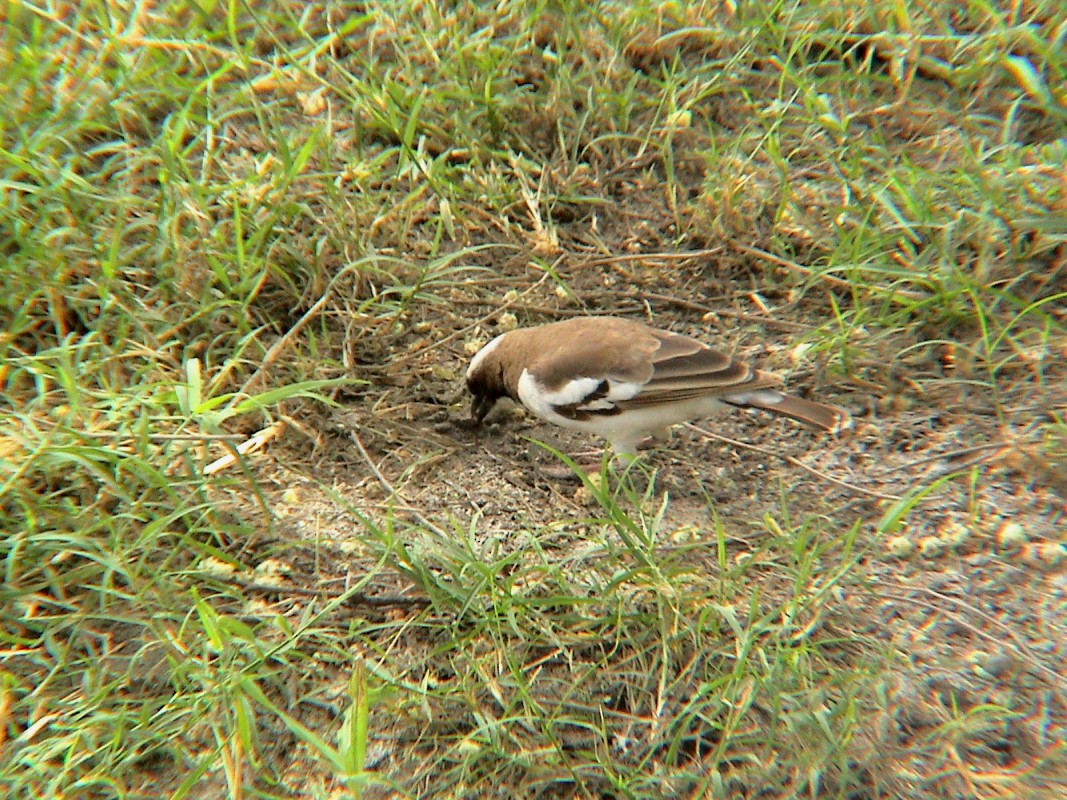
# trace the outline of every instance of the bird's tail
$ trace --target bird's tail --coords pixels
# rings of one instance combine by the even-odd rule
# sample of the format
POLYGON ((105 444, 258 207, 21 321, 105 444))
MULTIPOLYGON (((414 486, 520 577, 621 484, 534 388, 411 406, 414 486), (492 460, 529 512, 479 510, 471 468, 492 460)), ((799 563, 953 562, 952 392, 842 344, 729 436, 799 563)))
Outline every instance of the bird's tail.
POLYGON ((788 417, 809 425, 825 429, 833 434, 837 434, 852 427, 852 418, 850 413, 842 407, 811 401, 774 390, 758 390, 758 391, 727 396, 722 399, 733 404, 761 408, 776 414, 788 417))

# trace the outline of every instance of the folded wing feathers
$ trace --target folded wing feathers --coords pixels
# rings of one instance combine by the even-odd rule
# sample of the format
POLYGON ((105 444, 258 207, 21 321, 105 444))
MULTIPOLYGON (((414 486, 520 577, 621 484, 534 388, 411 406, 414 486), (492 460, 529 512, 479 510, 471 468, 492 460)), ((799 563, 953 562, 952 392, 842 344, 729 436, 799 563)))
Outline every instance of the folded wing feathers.
POLYGON ((662 374, 658 368, 649 382, 645 386, 642 393, 665 393, 677 390, 702 389, 707 393, 714 393, 717 389, 724 392, 752 388, 761 388, 778 383, 771 376, 755 372, 742 363, 732 362, 711 369, 695 371, 688 374, 677 372, 673 374, 662 374))
POLYGON ((659 380, 718 372, 729 367, 732 360, 727 356, 710 349, 696 352, 696 353, 673 357, 669 359, 655 359, 654 364, 654 371, 653 378, 659 380))
POLYGON ((765 388, 780 385, 780 380, 775 376, 755 371, 746 365, 695 340, 675 334, 656 331, 657 337, 662 344, 653 359, 653 375, 640 394, 629 403, 642 405, 692 399, 699 396, 723 394, 743 387, 748 390, 765 388))
POLYGON ((657 341, 649 348, 655 350, 651 358, 652 375, 645 383, 638 376, 642 373, 647 374, 647 367, 642 368, 635 364, 592 385, 591 378, 572 379, 570 386, 558 391, 559 395, 570 396, 580 382, 588 392, 579 399, 553 406, 555 412, 567 418, 576 419, 617 414, 624 410, 686 401, 699 398, 774 387, 781 385, 778 377, 757 371, 691 338, 664 331, 650 331, 657 341))
POLYGON ((553 392, 556 396, 550 399, 552 410, 563 417, 576 420, 615 415, 627 410, 688 401, 706 397, 717 397, 728 403, 761 408, 836 432, 849 426, 851 419, 846 410, 773 391, 781 386, 781 379, 774 375, 758 371, 689 337, 654 329, 651 333, 656 342, 643 341, 646 360, 649 349, 653 351, 651 359, 652 374, 645 383, 649 361, 637 359, 628 363, 614 363, 612 373, 599 380, 589 377, 572 378, 553 392), (568 401, 557 405, 556 399, 568 401))
POLYGON ((707 351, 717 355, 721 355, 712 350, 702 343, 689 337, 667 331, 649 329, 648 332, 654 341, 648 342, 654 352, 653 361, 657 364, 707 351))

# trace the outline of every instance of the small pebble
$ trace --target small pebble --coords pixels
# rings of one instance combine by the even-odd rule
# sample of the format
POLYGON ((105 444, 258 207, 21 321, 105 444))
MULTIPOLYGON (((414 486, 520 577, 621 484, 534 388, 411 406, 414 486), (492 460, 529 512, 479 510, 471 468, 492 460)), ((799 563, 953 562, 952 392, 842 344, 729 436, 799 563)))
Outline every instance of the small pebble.
POLYGON ((214 576, 222 578, 233 575, 236 571, 235 565, 210 556, 202 559, 197 566, 199 571, 214 576))
POLYGON ((592 489, 582 482, 575 491, 573 497, 574 501, 580 505, 587 506, 594 506, 600 503, 594 491, 600 492, 602 478, 599 473, 590 473, 588 476, 593 487, 592 489))
POLYGON ((996 653, 988 656, 982 665, 985 670, 993 676, 999 678, 1003 676, 1011 670, 1015 665, 1015 660, 1010 654, 1004 653, 996 653))
POLYGON ((941 555, 945 549, 945 544, 943 540, 935 536, 929 536, 921 538, 919 546, 923 556, 929 558, 934 558, 941 555))
POLYGON ((1067 558, 1067 546, 1054 542, 1035 542, 1026 544, 1021 548, 1020 555, 1022 560, 1029 565, 1045 569, 1052 569, 1062 564, 1067 558))
POLYGON ((1029 538, 1023 526, 1016 522, 1009 521, 1002 524, 998 530, 996 536, 998 547, 1002 550, 1009 551, 1013 551, 1017 549, 1027 542, 1029 538))
POLYGON ((903 559, 910 557, 915 551, 915 544, 907 535, 899 535, 891 538, 886 543, 889 551, 893 556, 903 559))
POLYGON ((680 109, 670 113, 667 118, 667 127, 672 128, 688 128, 692 126, 692 112, 687 109, 680 109))
POLYGON ((953 520, 942 526, 939 536, 946 546, 953 549, 957 549, 965 546, 972 536, 969 528, 961 522, 953 520))
POLYGON ((1010 654, 1002 652, 988 653, 979 651, 971 654, 970 659, 973 672, 982 678, 991 679, 1001 678, 1015 666, 1015 659, 1010 654))
POLYGON ((291 565, 277 558, 268 558, 256 566, 255 571, 258 579, 270 582, 275 582, 291 574, 293 570, 291 565))

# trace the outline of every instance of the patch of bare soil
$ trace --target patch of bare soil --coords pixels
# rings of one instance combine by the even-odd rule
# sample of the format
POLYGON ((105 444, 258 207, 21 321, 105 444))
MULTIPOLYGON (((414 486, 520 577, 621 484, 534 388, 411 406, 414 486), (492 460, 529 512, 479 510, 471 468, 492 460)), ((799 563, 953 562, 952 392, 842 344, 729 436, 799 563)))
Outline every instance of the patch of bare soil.
MULTIPOLYGON (((713 553, 716 523, 727 531, 733 558, 759 547, 763 518, 815 519, 828 531, 859 526, 862 557, 838 595, 841 627, 862 634, 885 651, 893 677, 884 710, 865 732, 871 761, 899 797, 1062 797, 1067 735, 1067 549, 1063 466, 1049 459, 1031 433, 1036 419, 1063 401, 1050 375, 1042 386, 1024 380, 995 407, 935 359, 896 384, 891 369, 867 368, 849 378, 829 375, 793 353, 794 338, 821 321, 822 304, 784 289, 755 298, 739 287, 753 279, 741 267, 706 254, 679 265, 639 268, 628 262, 562 272, 592 312, 623 313, 702 338, 787 375, 791 390, 850 406, 857 414, 855 430, 835 441, 788 422, 745 412, 680 429, 646 456, 670 502, 663 526, 670 536, 704 537, 713 553)), ((529 549, 531 531, 542 530, 539 547, 564 557, 580 548, 595 510, 583 488, 537 440, 569 453, 600 447, 599 442, 551 428, 514 411, 497 412, 487 429, 468 430, 461 376, 472 351, 498 331, 502 316, 514 312, 520 324, 536 324, 580 311, 535 273, 517 267, 506 282, 460 290, 484 305, 410 320, 406 332, 385 343, 396 369, 366 371, 374 383, 374 403, 355 398, 330 416, 305 416, 303 430, 274 451, 278 507, 277 540, 260 542, 264 555, 281 552, 289 565, 288 584, 340 592, 372 572, 372 560, 360 545, 368 523, 386 525, 390 519, 435 526, 498 556, 529 549), (502 309, 499 299, 509 287, 521 292, 521 302, 502 309), (284 489, 297 490, 298 504, 280 500, 284 489)), ((406 575, 380 571, 343 612, 397 618, 424 603, 406 575)), ((412 763, 404 748, 425 740, 426 731, 402 730, 371 753, 376 769, 399 780, 412 763)), ((326 666, 323 700, 342 698, 347 678, 326 666)), ((434 646, 412 629, 405 644, 421 651, 434 646)))

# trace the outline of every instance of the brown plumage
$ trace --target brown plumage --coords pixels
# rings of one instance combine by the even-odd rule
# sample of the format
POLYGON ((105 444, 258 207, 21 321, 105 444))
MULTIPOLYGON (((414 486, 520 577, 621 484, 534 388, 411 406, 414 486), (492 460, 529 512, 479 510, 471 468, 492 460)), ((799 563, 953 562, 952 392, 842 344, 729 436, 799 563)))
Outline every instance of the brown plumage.
POLYGON ((673 424, 712 415, 728 405, 759 407, 836 433, 850 425, 850 416, 845 409, 788 395, 778 390, 783 383, 777 376, 755 369, 692 338, 650 327, 637 321, 611 317, 582 317, 538 327, 518 329, 497 337, 475 355, 467 371, 467 383, 472 395, 472 415, 480 422, 500 397, 509 396, 543 419, 567 427, 596 433, 609 439, 619 452, 631 452, 642 438, 673 424))

